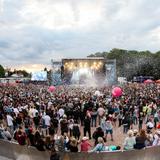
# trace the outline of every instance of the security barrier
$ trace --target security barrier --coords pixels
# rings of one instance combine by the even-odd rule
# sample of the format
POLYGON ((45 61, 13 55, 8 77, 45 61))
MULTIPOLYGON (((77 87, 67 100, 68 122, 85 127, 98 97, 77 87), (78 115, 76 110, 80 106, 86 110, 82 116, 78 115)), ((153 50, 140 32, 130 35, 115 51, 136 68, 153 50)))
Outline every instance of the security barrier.
MULTIPOLYGON (((67 153, 61 154, 62 160, 160 160, 160 147, 152 147, 148 148, 140 150, 124 151, 125 152, 120 151, 116 152, 112 152, 92 153, 67 153)), ((11 159, 14 160, 49 160, 49 152, 41 152, 37 150, 34 148, 25 146, 21 146, 17 144, 6 141, 0 141, 0 156, 6 157, 11 159)))

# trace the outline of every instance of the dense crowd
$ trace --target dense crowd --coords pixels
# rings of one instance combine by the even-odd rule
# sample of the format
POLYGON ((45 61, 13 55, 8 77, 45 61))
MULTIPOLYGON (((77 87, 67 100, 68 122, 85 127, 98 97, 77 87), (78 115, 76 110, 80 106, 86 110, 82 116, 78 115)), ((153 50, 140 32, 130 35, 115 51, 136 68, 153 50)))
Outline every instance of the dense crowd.
POLYGON ((1 86, 0 91, 0 138, 3 139, 15 141, 22 145, 28 145, 36 147, 39 151, 52 150, 54 156, 58 156, 55 151, 64 152, 77 152, 79 151, 84 152, 107 151, 139 149, 149 146, 156 146, 160 145, 160 96, 160 86, 153 84, 145 84, 129 83, 121 86, 123 90, 123 95, 119 97, 113 97, 111 93, 113 86, 102 87, 100 88, 81 86, 58 86, 55 92, 48 92, 48 86, 29 84, 25 85, 20 83, 16 86, 1 86), (114 139, 114 133, 119 127, 123 127, 123 132, 126 136, 121 145, 119 147, 114 139), (113 141, 115 145, 106 145, 109 138, 113 141))

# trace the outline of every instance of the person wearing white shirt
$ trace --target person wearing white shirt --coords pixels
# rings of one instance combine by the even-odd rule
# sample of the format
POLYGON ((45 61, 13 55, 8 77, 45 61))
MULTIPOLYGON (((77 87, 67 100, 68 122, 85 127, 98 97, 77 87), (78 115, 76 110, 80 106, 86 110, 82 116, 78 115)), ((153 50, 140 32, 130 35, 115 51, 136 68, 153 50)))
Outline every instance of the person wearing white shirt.
POLYGON ((62 108, 60 108, 58 112, 61 119, 62 116, 63 118, 64 113, 64 109, 62 108))
POLYGON ((45 115, 43 118, 45 123, 45 126, 49 127, 50 125, 50 123, 51 119, 49 115, 45 115))
POLYGON ((36 117, 36 113, 38 113, 38 110, 34 108, 33 108, 32 112, 33 118, 36 117))
POLYGON ((13 128, 13 119, 11 115, 7 114, 7 124, 10 129, 11 133, 13 133, 14 129, 13 128))
POLYGON ((49 130, 50 124, 51 119, 49 115, 45 114, 47 115, 43 116, 44 123, 45 127, 43 131, 43 135, 45 136, 49 134, 49 130))
POLYGON ((13 109, 16 116, 17 117, 19 113, 19 112, 18 108, 15 108, 13 109))
POLYGON ((151 119, 147 122, 146 127, 147 125, 147 130, 150 131, 154 128, 154 124, 153 124, 151 119))
POLYGON ((157 130, 155 135, 154 136, 154 140, 152 146, 160 146, 160 131, 158 130, 157 130))

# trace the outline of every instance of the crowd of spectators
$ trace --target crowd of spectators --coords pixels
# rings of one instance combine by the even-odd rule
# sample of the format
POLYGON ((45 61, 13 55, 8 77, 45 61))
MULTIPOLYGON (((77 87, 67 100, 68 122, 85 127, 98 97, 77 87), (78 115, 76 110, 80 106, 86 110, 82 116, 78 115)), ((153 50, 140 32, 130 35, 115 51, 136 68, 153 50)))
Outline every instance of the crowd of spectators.
POLYGON ((29 145, 35 147, 41 151, 50 150, 54 153, 56 151, 63 152, 67 151, 74 152, 82 151, 81 152, 109 151, 122 150, 141 149, 148 146, 156 146, 160 145, 160 124, 159 126, 160 118, 160 86, 156 84, 144 84, 130 83, 122 86, 123 91, 123 95, 119 97, 113 97, 111 94, 112 86, 97 88, 82 86, 58 86, 55 92, 48 92, 48 85, 41 85, 27 84, 29 85, 19 84, 16 86, 1 86, 0 91, 0 138, 11 141, 15 141, 22 145, 29 145), (126 134, 126 138, 123 141, 121 146, 117 146, 117 144, 114 140, 114 133, 118 127, 123 128, 123 134, 126 134), (109 139, 115 143, 115 145, 106 145, 109 139))

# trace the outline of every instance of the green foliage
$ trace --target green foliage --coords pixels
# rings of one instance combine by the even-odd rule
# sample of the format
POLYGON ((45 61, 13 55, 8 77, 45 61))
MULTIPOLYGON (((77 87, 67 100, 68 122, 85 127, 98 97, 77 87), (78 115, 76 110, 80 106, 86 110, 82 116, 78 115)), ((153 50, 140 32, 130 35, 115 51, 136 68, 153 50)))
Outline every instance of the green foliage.
POLYGON ((9 71, 8 74, 9 77, 13 75, 11 74, 19 74, 24 76, 22 77, 30 77, 30 74, 25 70, 16 70, 12 71, 9 71))
POLYGON ((6 77, 5 76, 5 71, 2 65, 0 65, 0 78, 6 77))
POLYGON ((152 53, 149 51, 145 51, 127 50, 114 48, 109 52, 104 52, 100 53, 100 52, 90 55, 90 57, 104 57, 108 59, 116 59, 117 65, 117 76, 121 77, 122 76, 127 77, 128 80, 130 80, 134 77, 132 76, 152 76, 156 79, 159 79, 160 77, 160 66, 159 68, 160 62, 160 51, 156 52, 157 53, 152 53))

